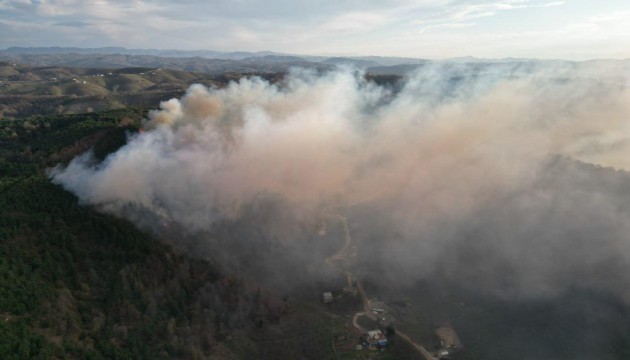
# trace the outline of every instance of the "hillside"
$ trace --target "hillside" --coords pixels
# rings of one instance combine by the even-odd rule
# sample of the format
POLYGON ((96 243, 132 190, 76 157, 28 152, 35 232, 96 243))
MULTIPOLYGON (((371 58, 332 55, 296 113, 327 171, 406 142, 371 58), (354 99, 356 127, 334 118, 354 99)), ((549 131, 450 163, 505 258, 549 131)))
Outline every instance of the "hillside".
POLYGON ((72 114, 123 108, 128 106, 139 107, 155 107, 162 100, 166 100, 181 94, 191 83, 200 83, 210 87, 225 83, 226 78, 218 78, 204 74, 164 69, 142 68, 76 68, 49 66, 35 67, 5 62, 0 64, 0 118, 17 118, 40 114, 72 114))
POLYGON ((253 52, 241 51, 228 52, 209 50, 181 50, 171 49, 167 50, 149 49, 130 49, 123 47, 109 47, 89 48, 67 47, 11 47, 0 51, 0 53, 7 54, 114 54, 137 55, 146 55, 168 57, 201 57, 219 59, 230 59, 237 60, 254 57, 277 56, 283 57, 287 55, 285 54, 268 51, 253 52))
MULTIPOLYGON (((200 84, 210 87, 222 87, 245 76, 259 76, 271 82, 282 80, 283 72, 229 72, 213 75, 203 73, 146 67, 103 68, 52 66, 33 66, 9 62, 0 62, 0 119, 12 119, 43 115, 77 114, 127 108, 146 109, 157 108, 160 102, 181 96, 191 84, 200 84)), ((400 76, 370 75, 365 78, 379 84, 393 84, 400 80, 400 76)), ((270 56, 267 58, 281 66, 292 63, 295 59, 291 57, 270 56)), ((257 61, 252 59, 243 59, 244 63, 257 61)))
MULTIPOLYGON (((547 160, 533 188, 512 193, 477 211, 478 220, 458 224, 459 232, 455 238, 469 241, 450 243, 432 275, 412 284, 400 285, 383 275, 397 265, 390 263, 392 244, 400 241, 400 236, 382 214, 376 226, 368 208, 355 208, 349 215, 355 236, 365 241, 359 252, 359 267, 364 275, 366 292, 380 296, 390 308, 393 317, 401 319, 396 328, 430 340, 436 327, 446 323, 454 327, 464 345, 464 349, 453 358, 462 360, 489 359, 604 359, 617 360, 630 358, 630 307, 624 293, 625 272, 619 270, 620 261, 610 255, 596 267, 589 268, 588 264, 594 262, 598 251, 605 252, 607 239, 617 237, 620 243, 628 236, 615 223, 607 223, 606 211, 591 205, 606 199, 621 223, 625 224, 630 214, 627 191, 630 187, 630 176, 628 172, 577 161, 568 157, 552 156, 547 160), (560 268, 572 268, 561 279, 576 277, 576 284, 540 291, 540 280, 524 294, 514 294, 519 278, 515 275, 520 267, 530 266, 539 271, 542 256, 549 256, 559 268, 547 279, 559 276, 560 268), (496 261, 501 244, 510 237, 519 237, 523 243, 511 242, 512 257, 508 260, 496 261), (567 226, 563 214, 571 210, 570 218, 583 216, 584 222, 567 226), (540 227, 522 228, 523 221, 535 221, 540 227), (545 247, 553 240, 557 242, 552 249, 545 247), (584 254, 572 261, 576 251, 584 254)), ((529 270, 528 277, 536 273, 529 270)))
POLYGON ((169 359, 290 358, 319 359, 333 357, 329 341, 345 331, 341 323, 312 306, 280 299, 254 283, 225 273, 210 262, 181 254, 125 221, 108 216, 77 203, 77 198, 49 182, 44 169, 92 147, 97 157, 101 158, 124 142, 125 132, 134 131, 141 114, 129 109, 84 115, 42 117, 37 119, 3 122, 0 131, 0 299, 0 354, 3 359, 169 359), (278 339, 283 346, 272 346, 278 339))
POLYGON ((268 73, 285 72, 292 67, 297 67, 319 69, 330 69, 329 65, 308 61, 298 57, 281 57, 277 56, 247 57, 240 59, 227 59, 205 58, 197 56, 193 57, 167 57, 148 55, 106 54, 74 54, 70 53, 50 54, 14 54, 0 53, 0 61, 28 64, 34 66, 53 66, 101 68, 150 67, 192 72, 196 72, 214 75, 222 74, 228 72, 246 73, 259 72, 268 73))
MULTIPOLYGON (((179 95, 192 82, 221 88, 247 74, 265 77, 274 100, 290 90, 291 80, 283 73, 230 73, 211 75, 148 67, 126 68, 43 67, 4 63, 0 68, 4 109, 13 108, 0 121, 0 359, 38 358, 313 359, 414 359, 428 351, 428 359, 448 349, 450 359, 627 359, 630 353, 630 309, 628 305, 626 245, 630 176, 625 171, 602 167, 545 152, 524 183, 483 201, 464 217, 452 219, 435 209, 398 218, 402 198, 379 198, 342 205, 328 198, 312 211, 303 211, 281 193, 264 187, 217 218, 206 206, 215 199, 204 197, 204 191, 217 185, 195 181, 216 178, 225 164, 206 172, 199 169, 218 154, 193 152, 217 145, 217 136, 199 145, 191 135, 199 128, 185 125, 177 142, 147 123, 139 136, 140 124, 160 101, 179 95), (50 168, 76 159, 82 165, 67 173, 84 186, 102 185, 102 178, 88 173, 101 171, 121 159, 134 159, 133 165, 109 178, 115 192, 126 191, 124 201, 115 197, 96 203, 79 188, 65 187, 82 200, 50 182, 50 168), (369 329, 384 329, 390 342, 385 353, 357 349, 369 329), (179 218, 164 217, 169 199, 149 191, 145 205, 133 197, 157 184, 164 194, 181 194, 172 213, 179 218), (150 181, 134 184, 134 169, 141 169, 150 181), (194 164, 192 171, 164 164, 194 164), (330 292, 333 302, 324 304, 322 294, 330 292), (95 157, 76 157, 91 148, 95 157), (107 156, 130 140, 128 146, 105 160, 107 156), (112 204, 124 204, 110 217, 112 204), (434 224, 421 224, 435 213, 434 224), (146 147, 166 141, 168 146, 146 147), (157 164, 155 173, 146 169, 157 164)), ((453 63, 439 65, 448 70, 438 91, 420 86, 422 96, 438 94, 451 101, 471 77, 493 83, 499 75, 523 79, 535 69, 536 63, 453 63)), ((382 102, 389 103, 411 83, 403 66, 397 76, 387 72, 355 73, 357 85, 346 89, 384 85, 382 102)), ((591 79, 588 70, 570 83, 597 93, 612 92, 620 88, 615 72, 626 67, 621 63, 600 79, 591 79)), ((257 160, 242 168, 248 171, 226 183, 258 178, 249 172, 250 168, 276 156, 256 157, 275 145, 270 142, 252 148, 257 160)), ((560 73, 544 71, 544 81, 532 76, 533 84, 559 85, 569 81, 560 73)), ((224 101, 224 114, 241 114, 241 101, 224 101)), ((295 108, 282 101, 283 109, 307 109, 318 96, 309 96, 295 108)), ((199 120, 210 120, 215 103, 202 104, 199 120)), ((292 56, 268 55, 266 59, 280 64, 295 61, 292 56)), ((447 187, 448 203, 458 207, 462 197, 447 187)), ((598 62, 559 65, 599 68, 598 62)), ((265 97, 256 92, 245 98, 248 104, 265 97)), ((280 148, 300 162, 301 153, 280 148)), ((337 94, 319 86, 314 94, 337 94)), ((448 171, 456 171, 467 162, 459 162, 448 171)), ((250 82, 230 85, 228 92, 250 82)), ((427 191, 419 204, 431 200, 427 191)), ((191 105, 186 96, 179 103, 191 105)), ((273 171, 266 165, 261 174, 273 171)))

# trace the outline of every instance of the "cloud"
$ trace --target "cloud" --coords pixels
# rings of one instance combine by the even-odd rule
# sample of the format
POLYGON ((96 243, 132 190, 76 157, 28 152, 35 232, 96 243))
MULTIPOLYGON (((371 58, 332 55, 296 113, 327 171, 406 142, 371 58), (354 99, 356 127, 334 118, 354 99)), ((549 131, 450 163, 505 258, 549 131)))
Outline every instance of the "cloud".
POLYGON ((502 1, 491 1, 469 2, 462 4, 456 3, 450 6, 445 6, 441 11, 430 13, 426 16, 421 17, 415 21, 416 24, 425 25, 419 32, 424 33, 431 29, 438 28, 455 27, 454 24, 461 23, 465 23, 469 26, 475 25, 469 22, 475 19, 487 17, 493 17, 504 11, 523 9, 542 8, 564 5, 564 1, 538 3, 526 0, 506 0, 502 1))
POLYGON ((220 50, 268 50, 308 54, 347 54, 411 56, 415 57, 484 56, 591 58, 630 56, 622 45, 629 36, 620 19, 615 27, 596 26, 596 31, 609 39, 603 42, 583 31, 566 43, 562 30, 583 23, 593 23, 587 18, 629 11, 622 5, 605 4, 589 11, 571 2, 534 0, 528 1, 505 0, 501 1, 478 0, 465 2, 452 0, 434 1, 415 0, 322 2, 309 0, 264 2, 256 0, 227 2, 205 2, 190 0, 176 3, 164 1, 110 1, 50 0, 35 2, 16 0, 0 1, 3 30, 14 35, 0 39, 0 46, 123 46, 137 48, 213 49, 220 50), (56 24, 74 24, 85 23, 80 34, 69 32, 67 26, 57 26, 44 32, 13 25, 30 23, 50 27, 56 24), (563 22, 549 22, 550 18, 558 19, 561 11, 563 22), (501 35, 502 44, 493 39, 493 35, 501 35), (536 38, 546 39, 542 45, 536 38), (452 44, 448 48, 439 43, 452 44))
POLYGON ((349 13, 338 16, 326 22, 320 26, 320 29, 331 32, 344 33, 361 32, 370 31, 384 24, 387 20, 387 18, 380 14, 374 13, 352 12, 354 13, 349 13))
POLYGON ((91 23, 84 21, 80 21, 76 20, 78 21, 64 21, 55 23, 54 25, 58 26, 77 27, 84 27, 92 25, 91 23))

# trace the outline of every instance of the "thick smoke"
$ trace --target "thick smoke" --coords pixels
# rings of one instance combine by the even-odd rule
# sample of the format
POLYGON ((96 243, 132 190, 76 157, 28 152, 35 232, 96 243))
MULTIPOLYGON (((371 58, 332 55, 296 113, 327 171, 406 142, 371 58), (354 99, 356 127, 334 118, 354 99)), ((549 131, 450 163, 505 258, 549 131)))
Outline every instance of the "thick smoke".
MULTIPOLYGON (((130 137, 127 145, 97 164, 88 153, 53 171, 52 180, 77 195, 82 202, 153 227, 175 224, 195 236, 212 233, 218 223, 243 218, 245 208, 267 193, 278 197, 290 206, 293 221, 325 217, 345 210, 364 258, 379 264, 395 278, 411 280, 435 274, 474 283, 498 295, 552 295, 570 286, 602 287, 610 291, 630 285, 623 276, 608 276, 630 271, 630 249, 627 206, 620 200, 630 181, 617 173, 613 186, 599 177, 605 175, 559 156, 622 168, 626 166, 630 96, 625 73, 613 78, 594 64, 575 65, 538 63, 516 66, 433 65, 417 71, 398 88, 377 86, 355 71, 338 71, 322 74, 296 70, 276 85, 257 78, 244 79, 217 90, 193 84, 184 97, 161 103, 161 109, 150 112, 143 133, 130 137)), ((291 255, 307 259, 311 254, 294 245, 291 255)), ((294 228, 281 240, 289 243, 296 237, 294 228)), ((283 238, 282 231, 276 228, 274 237, 283 238)))

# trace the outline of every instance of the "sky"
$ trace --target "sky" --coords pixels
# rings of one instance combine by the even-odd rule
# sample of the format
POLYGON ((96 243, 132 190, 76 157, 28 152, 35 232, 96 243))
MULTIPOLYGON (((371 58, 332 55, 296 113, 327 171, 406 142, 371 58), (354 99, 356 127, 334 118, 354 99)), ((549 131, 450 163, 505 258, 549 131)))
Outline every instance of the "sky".
POLYGON ((630 1, 624 0, 321 0, 177 0, 0 0, 0 48, 15 46, 68 46, 87 47, 120 46, 131 48, 178 49, 184 50, 261 51, 267 50, 294 54, 317 55, 372 55, 426 58, 445 58, 467 56, 494 58, 512 57, 531 58, 558 58, 580 60, 599 58, 630 58, 630 1))

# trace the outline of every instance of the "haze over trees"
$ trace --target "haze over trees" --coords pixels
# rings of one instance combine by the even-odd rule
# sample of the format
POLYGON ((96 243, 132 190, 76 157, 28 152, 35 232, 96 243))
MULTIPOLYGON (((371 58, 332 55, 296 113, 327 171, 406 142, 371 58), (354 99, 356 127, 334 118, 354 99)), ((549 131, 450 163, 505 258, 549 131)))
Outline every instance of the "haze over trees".
POLYGON ((453 359, 624 359, 630 356, 628 289, 627 193, 630 183, 627 167, 628 62, 624 61, 559 61, 456 59, 437 61, 368 57, 299 58, 288 54, 228 54, 225 59, 180 58, 158 51, 145 54, 96 54, 90 49, 73 56, 53 49, 47 55, 11 48, 0 54, 7 61, 0 64, 0 349, 2 359, 222 358, 365 358, 374 353, 355 349, 362 330, 380 327, 390 338, 388 349, 379 358, 416 358, 422 345, 435 355, 445 348, 438 328, 456 332, 463 345, 448 355, 453 359), (367 310, 371 301, 382 303, 384 314, 377 316, 367 310), (320 303, 322 292, 334 294, 332 304, 320 303))

